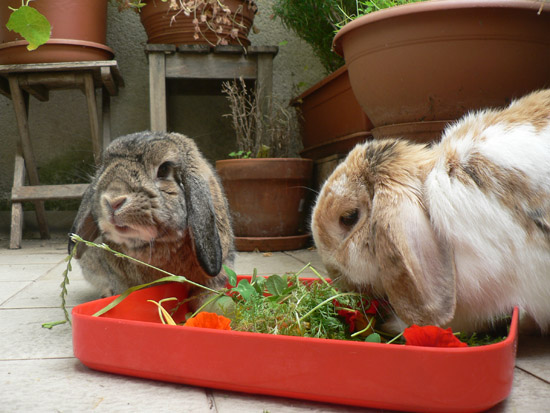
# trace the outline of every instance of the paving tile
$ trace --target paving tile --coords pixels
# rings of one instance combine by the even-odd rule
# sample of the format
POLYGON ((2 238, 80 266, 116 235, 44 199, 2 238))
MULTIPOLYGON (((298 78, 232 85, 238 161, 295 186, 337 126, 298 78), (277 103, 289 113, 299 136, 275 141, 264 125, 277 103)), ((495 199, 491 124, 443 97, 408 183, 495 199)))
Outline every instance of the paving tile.
POLYGON ((0 265, 0 282, 5 281, 33 281, 48 273, 52 268, 53 263, 36 264, 8 264, 0 265))
POLYGON ((39 308, 35 309, 0 309, 0 360, 63 357, 73 357, 72 342, 72 331, 70 325, 66 324, 57 326, 50 330, 42 327, 42 323, 63 320, 64 316, 61 309, 39 308))
POLYGON ((260 413, 269 412, 302 413, 312 412, 337 413, 359 413, 380 412, 380 410, 375 410, 355 407, 351 406, 335 405, 299 400, 249 394, 223 391, 213 391, 216 408, 218 413, 231 413, 254 412, 260 413))
MULTIPOLYGON (((523 370, 550 383, 550 338, 549 336, 544 337, 536 336, 520 336, 518 350, 516 365, 523 370)), ((550 392, 550 384, 548 389, 550 392)))
MULTIPOLYGON (((50 265, 49 271, 44 274, 39 280, 56 280, 60 282, 63 280, 63 274, 67 267, 68 263, 64 260, 56 265, 50 265)), ((80 266, 78 260, 71 260, 71 271, 69 271, 69 279, 71 282, 77 280, 84 280, 80 266)))
MULTIPOLYGON (((31 283, 24 289, 2 304, 2 308, 58 308, 61 304, 61 300, 60 295, 62 290, 60 285, 62 279, 56 280, 44 280, 40 279, 31 283)), ((84 280, 71 280, 67 287, 66 306, 72 306, 98 299, 100 295, 93 286, 84 280)))
POLYGON ((14 296, 20 291, 31 283, 28 281, 0 281, 0 307, 8 300, 14 296))
POLYGON ((488 411, 491 413, 506 413, 529 412, 547 412, 550 405, 550 384, 539 379, 517 368, 515 369, 513 386, 509 397, 503 402, 488 411))
POLYGON ((58 264, 63 258, 59 252, 52 253, 48 253, 25 250, 16 250, 16 252, 11 252, 14 250, 2 250, 0 257, 0 265, 4 266, 10 264, 15 265, 46 264, 58 264))
POLYGON ((288 251, 285 253, 297 259, 305 264, 310 263, 317 271, 322 273, 326 272, 320 256, 319 255, 316 249, 304 249, 300 250, 292 251, 288 251))
POLYGON ((10 412, 163 412, 195 412, 206 413, 211 411, 204 389, 110 374, 90 370, 73 357, 65 359, 33 360, 0 361, 0 399, 1 403, 0 410, 8 406, 10 412))
POLYGON ((254 268, 256 268, 259 275, 271 275, 275 273, 282 274, 289 272, 295 272, 299 270, 303 267, 303 263, 293 257, 281 252, 275 252, 266 254, 257 252, 239 252, 236 258, 235 265, 235 270, 238 274, 249 275, 253 273, 254 268))

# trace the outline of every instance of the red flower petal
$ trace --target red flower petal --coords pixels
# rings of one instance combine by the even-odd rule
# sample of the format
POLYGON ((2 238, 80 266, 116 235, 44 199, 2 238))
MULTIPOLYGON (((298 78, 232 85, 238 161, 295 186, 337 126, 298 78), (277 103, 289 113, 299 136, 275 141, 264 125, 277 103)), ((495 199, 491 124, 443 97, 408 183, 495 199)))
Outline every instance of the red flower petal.
POLYGON ((445 329, 435 326, 421 326, 413 325, 410 327, 405 329, 403 334, 406 340, 406 345, 436 347, 465 347, 468 345, 460 341, 457 337, 453 335, 451 328, 445 329))
POLYGON ((365 314, 377 314, 380 303, 378 300, 372 300, 369 302, 365 302, 366 306, 365 314))

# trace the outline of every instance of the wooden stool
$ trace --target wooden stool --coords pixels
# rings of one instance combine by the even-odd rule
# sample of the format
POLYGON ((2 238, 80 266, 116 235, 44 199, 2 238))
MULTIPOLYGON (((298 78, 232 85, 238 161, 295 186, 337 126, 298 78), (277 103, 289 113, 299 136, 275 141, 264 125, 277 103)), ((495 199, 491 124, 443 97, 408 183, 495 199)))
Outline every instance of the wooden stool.
POLYGON ((49 238, 49 230, 47 225, 43 200, 54 199, 76 199, 81 198, 88 184, 56 185, 40 185, 28 125, 29 94, 41 101, 49 101, 49 90, 60 89, 81 89, 86 96, 90 125, 93 151, 96 164, 100 162, 103 148, 110 142, 110 96, 118 95, 118 88, 124 86, 116 60, 98 61, 9 65, 0 65, 0 92, 10 98, 13 103, 19 131, 15 159, 14 177, 11 198, 12 205, 10 243, 10 248, 21 248, 23 217, 22 201, 30 201, 34 203, 41 238, 49 238), (102 88, 101 119, 97 108, 95 88, 102 88), (30 186, 24 186, 26 172, 30 186))
MULTIPOLYGON (((212 80, 219 84, 224 80, 237 79, 241 77, 245 80, 254 80, 259 96, 261 110, 266 112, 269 105, 269 100, 272 94, 272 77, 273 59, 278 52, 278 47, 274 46, 245 47, 232 45, 211 47, 207 45, 184 45, 180 46, 160 44, 147 44, 145 49, 149 59, 150 112, 151 130, 159 132, 167 132, 166 97, 166 79, 178 79, 194 81, 201 80, 212 80)), ((221 94, 221 85, 215 89, 211 89, 212 94, 221 94)))

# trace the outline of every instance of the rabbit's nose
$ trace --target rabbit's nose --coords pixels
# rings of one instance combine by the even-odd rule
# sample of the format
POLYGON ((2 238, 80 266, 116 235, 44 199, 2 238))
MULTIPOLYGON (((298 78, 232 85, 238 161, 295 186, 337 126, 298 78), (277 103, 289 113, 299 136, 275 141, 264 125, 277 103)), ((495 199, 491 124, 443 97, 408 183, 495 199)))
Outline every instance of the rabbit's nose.
POLYGON ((106 199, 106 201, 108 205, 112 212, 113 212, 119 209, 126 203, 128 197, 122 196, 112 199, 106 199))

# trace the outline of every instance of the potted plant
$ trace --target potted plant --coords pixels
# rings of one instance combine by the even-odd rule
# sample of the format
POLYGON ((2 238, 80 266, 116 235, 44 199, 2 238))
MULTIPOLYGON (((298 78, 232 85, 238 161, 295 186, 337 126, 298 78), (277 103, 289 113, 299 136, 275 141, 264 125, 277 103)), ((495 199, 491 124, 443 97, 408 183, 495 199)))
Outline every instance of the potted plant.
POLYGON ((120 10, 131 8, 140 11, 140 18, 148 37, 148 43, 173 44, 202 44, 217 45, 238 44, 244 46, 249 45, 248 34, 253 24, 257 6, 255 0, 116 0, 120 10))
POLYGON ((312 173, 312 159, 291 158, 289 153, 297 134, 296 120, 288 110, 272 100, 270 109, 263 112, 259 110, 257 98, 258 91, 252 91, 241 78, 239 81, 225 82, 222 88, 230 103, 232 125, 236 133, 238 151, 233 154, 236 158, 216 161, 216 168, 224 187, 233 219, 236 249, 240 251, 277 251, 303 248, 309 241, 309 234, 304 231, 304 224, 307 211, 306 207, 312 173))
POLYGON ((320 162, 325 158, 337 154, 345 154, 357 143, 370 137, 369 131, 372 126, 370 121, 357 102, 353 94, 344 62, 332 49, 332 41, 339 24, 347 15, 355 10, 356 0, 276 0, 273 5, 273 15, 280 19, 285 27, 294 32, 310 45, 324 67, 328 75, 294 99, 291 103, 300 111, 300 118, 303 147, 302 155, 320 162))
POLYGON ((16 64, 71 61, 104 60, 112 59, 114 53, 106 44, 106 32, 107 0, 96 0, 92 1, 80 0, 40 0, 32 2, 32 8, 29 0, 6 0, 0 7, 0 64, 16 64))
POLYGON ((354 94, 374 125, 372 132, 375 137, 397 136, 423 140, 438 138, 445 125, 469 111, 492 106, 503 106, 511 100, 537 89, 547 87, 550 68, 550 7, 545 1, 485 0, 442 0, 422 2, 394 7, 365 15, 361 9, 338 33, 334 40, 334 49, 345 58, 354 94))

